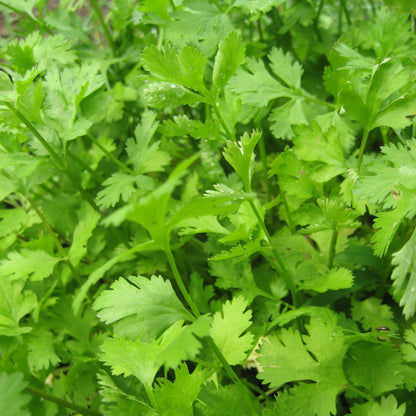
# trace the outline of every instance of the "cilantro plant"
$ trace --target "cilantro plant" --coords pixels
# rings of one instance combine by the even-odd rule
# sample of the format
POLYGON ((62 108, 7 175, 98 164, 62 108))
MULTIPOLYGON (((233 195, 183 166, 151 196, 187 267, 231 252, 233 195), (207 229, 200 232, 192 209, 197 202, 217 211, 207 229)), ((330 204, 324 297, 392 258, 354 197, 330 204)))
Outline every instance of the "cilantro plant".
POLYGON ((414 3, 396 0, 262 0, 102 0, 2 0, 0 8, 4 22, 0 58, 0 415, 20 416, 104 415, 109 416, 307 416, 352 415, 402 416, 416 414, 416 141, 415 137, 416 83, 414 3))

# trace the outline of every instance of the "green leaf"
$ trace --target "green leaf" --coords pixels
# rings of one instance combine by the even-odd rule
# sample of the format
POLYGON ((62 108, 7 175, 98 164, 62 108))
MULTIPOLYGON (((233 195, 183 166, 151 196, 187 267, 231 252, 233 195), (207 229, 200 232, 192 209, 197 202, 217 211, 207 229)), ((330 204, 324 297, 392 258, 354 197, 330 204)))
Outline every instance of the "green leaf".
POLYGON ((241 35, 234 31, 229 34, 225 39, 220 42, 217 54, 216 54, 212 78, 214 87, 218 89, 222 89, 243 62, 245 57, 245 46, 241 38, 241 35))
POLYGON ((271 129, 274 136, 279 139, 291 139, 295 133, 293 132, 292 125, 307 124, 307 121, 304 109, 303 100, 299 99, 293 99, 282 105, 274 108, 268 120, 272 122, 271 129))
POLYGON ((34 334, 35 336, 30 337, 27 343, 28 349, 28 363, 35 371, 39 371, 43 369, 47 369, 52 366, 56 366, 61 360, 57 355, 55 349, 55 341, 54 336, 51 331, 42 331, 42 332, 34 334))
POLYGON ((312 278, 312 279, 303 281, 301 286, 305 289, 311 289, 319 293, 323 293, 329 290, 333 290, 346 289, 352 287, 353 283, 354 277, 351 271, 345 268, 340 267, 342 268, 332 269, 326 274, 312 278))
POLYGON ((396 300, 399 299, 399 303, 403 308, 403 313, 406 319, 407 319, 414 315, 416 308, 416 229, 405 245, 398 251, 393 254, 392 265, 395 266, 391 278, 393 281, 393 293, 396 300))
POLYGON ((23 391, 27 385, 27 382, 23 380, 23 375, 20 373, 5 374, 3 371, 0 375, 0 414, 18 416, 28 416, 31 414, 25 409, 30 400, 30 396, 23 391))
POLYGON ((345 371, 348 378, 354 386, 363 388, 366 391, 374 398, 386 392, 396 389, 404 380, 403 368, 404 364, 400 351, 396 349, 392 344, 384 343, 377 344, 366 342, 359 342, 352 345, 348 352, 348 358, 345 365, 345 371))
POLYGON ((392 331, 397 331, 398 327, 394 320, 394 316, 390 306, 382 303, 381 299, 371 297, 361 301, 352 300, 352 318, 358 322, 360 322, 365 331, 371 330, 375 330, 379 327, 387 327, 392 331))
POLYGON ((159 127, 158 131, 168 137, 183 136, 188 135, 196 139, 220 140, 219 139, 217 131, 218 129, 216 123, 211 119, 206 120, 205 123, 199 120, 192 119, 185 115, 175 115, 172 120, 166 120, 161 127, 159 127))
POLYGON ((156 46, 152 46, 145 49, 142 55, 142 62, 147 71, 149 71, 153 80, 172 83, 181 85, 186 88, 196 91, 205 95, 207 91, 203 80, 206 63, 206 57, 196 49, 189 46, 185 46, 178 50, 172 46, 167 45, 159 50, 156 46))
POLYGON ((260 414, 260 410, 258 404, 253 401, 249 395, 243 393, 235 385, 229 384, 224 386, 213 381, 209 381, 203 385, 201 392, 195 405, 198 412, 194 415, 213 416, 224 416, 247 415, 253 415, 253 410, 252 409, 257 407, 258 414, 260 414), (249 406, 249 400, 252 400, 252 406, 249 406))
POLYGON ((262 61, 251 58, 246 58, 246 65, 247 70, 238 69, 235 75, 230 80, 229 84, 230 90, 239 96, 243 103, 257 107, 266 107, 269 102, 274 99, 283 97, 292 98, 293 94, 291 90, 282 84, 270 75, 262 61))
POLYGON ((102 292, 95 302, 93 307, 97 312, 98 318, 108 324, 114 324, 114 333, 131 339, 140 338, 147 341, 157 337, 175 322, 182 320, 193 321, 193 317, 184 307, 177 297, 169 281, 164 279, 160 276, 153 276, 149 279, 141 276, 131 276, 126 279, 120 279, 113 283, 110 289, 102 292))
POLYGON ((233 31, 234 28, 227 14, 220 11, 216 5, 202 0, 184 0, 182 9, 171 13, 172 18, 166 25, 166 38, 176 46, 191 45, 199 49, 210 58, 216 52, 219 42, 226 37, 229 32, 233 31))
POLYGON ((147 105, 153 108, 163 108, 171 106, 191 105, 203 102, 208 102, 209 100, 201 95, 193 92, 180 85, 173 83, 159 82, 157 83, 152 83, 148 84, 144 92, 144 95, 147 105))
POLYGON ((45 78, 45 89, 47 92, 45 99, 44 108, 45 120, 49 126, 53 127, 64 141, 72 140, 78 137, 86 134, 92 123, 88 120, 78 115, 78 111, 80 103, 83 99, 101 87, 104 83, 104 76, 100 74, 100 68, 97 62, 84 62, 81 66, 67 67, 62 70, 55 67, 48 71, 45 78))
POLYGON ((167 379, 160 378, 157 380, 158 384, 154 389, 154 393, 158 407, 158 411, 164 416, 187 416, 192 414, 192 405, 197 398, 201 390, 201 386, 205 381, 207 377, 207 370, 204 370, 198 367, 190 374, 187 366, 184 362, 175 371, 175 379, 173 383, 167 379))
POLYGON ((249 351, 253 346, 253 342, 254 338, 252 334, 248 332, 242 335, 251 324, 250 320, 252 315, 251 310, 244 312, 248 306, 246 301, 241 297, 236 297, 231 301, 226 301, 223 305, 222 312, 215 313, 210 333, 212 338, 230 365, 240 364, 246 358, 249 351))
POLYGON ((268 12, 271 8, 276 7, 285 2, 282 0, 237 0, 233 2, 233 7, 238 7, 243 9, 247 13, 264 13, 268 12))
POLYGON ((326 182, 335 177, 347 171, 348 168, 345 161, 343 151, 337 130, 331 126, 328 131, 323 131, 317 122, 313 122, 308 126, 297 126, 292 128, 295 134, 294 140, 294 152, 299 158, 310 163, 311 169, 311 179, 318 182, 326 182))
POLYGON ((163 19, 168 20, 170 19, 170 16, 167 11, 169 4, 169 0, 144 0, 143 4, 139 7, 139 10, 145 12, 150 12, 154 13, 163 19))
POLYGON ((251 182, 253 171, 254 153, 254 149, 261 136, 260 132, 255 131, 250 135, 246 132, 238 143, 228 141, 223 153, 224 157, 227 161, 234 169, 243 181, 246 191, 250 193, 251 187, 251 182))
POLYGON ((406 404, 402 403, 399 407, 395 398, 392 394, 386 397, 382 397, 380 403, 373 401, 369 401, 365 403, 361 404, 355 404, 351 409, 351 413, 348 413, 348 415, 355 416, 404 416, 406 409, 406 404))
POLYGON ((22 318, 33 311, 37 305, 36 295, 32 292, 27 291, 23 292, 23 282, 11 282, 2 276, 0 278, 0 287, 2 295, 0 298, 0 335, 11 336, 16 336, 25 333, 30 332, 32 328, 27 326, 20 326, 19 323, 22 318))
POLYGON ((119 201, 120 197, 123 202, 128 202, 131 196, 135 193, 137 189, 153 190, 155 186, 154 180, 150 177, 143 175, 131 175, 120 172, 116 172, 102 183, 106 187, 97 194, 96 203, 102 208, 114 207, 119 201))
POLYGON ((187 172, 188 167, 195 161, 198 155, 194 156, 180 163, 171 173, 167 181, 153 191, 148 195, 140 200, 140 202, 127 206, 125 217, 143 226, 149 233, 151 237, 156 243, 161 244, 166 243, 170 230, 166 229, 165 222, 168 209, 168 205, 171 194, 176 186, 178 185, 180 180, 187 172))
MULTIPOLYGON (((259 378, 272 387, 279 387, 288 382, 301 381, 313 381, 317 384, 308 385, 302 384, 289 390, 289 394, 294 394, 293 399, 287 396, 280 399, 283 408, 301 408, 309 397, 313 402, 313 413, 324 414, 335 413, 335 404, 337 395, 345 388, 346 379, 343 370, 343 361, 347 348, 342 332, 334 323, 312 316, 310 322, 306 327, 309 335, 302 335, 294 329, 282 329, 279 335, 270 335, 261 343, 258 361, 261 371, 257 374, 259 378), (318 395, 323 401, 313 399, 314 395, 318 395), (296 398, 302 402, 297 404, 296 398)), ((296 414, 302 414, 297 410, 296 414)))
POLYGON ((74 231, 72 240, 72 244, 68 253, 68 257, 70 260, 73 266, 77 266, 85 255, 87 254, 87 243, 90 238, 100 219, 100 214, 88 206, 82 216, 74 231))
POLYGON ((143 385, 149 387, 153 382, 155 376, 158 370, 163 364, 171 368, 176 368, 182 360, 191 359, 195 357, 201 347, 201 343, 195 338, 194 334, 200 337, 208 335, 208 327, 206 318, 202 317, 191 325, 182 326, 183 322, 179 321, 174 324, 163 333, 159 338, 148 343, 138 340, 129 340, 125 338, 108 338, 101 347, 102 351, 101 360, 107 365, 111 366, 113 374, 118 375, 123 374, 127 376, 132 374, 140 380, 143 385))
POLYGON ((211 275, 216 277, 215 286, 216 286, 222 289, 238 289, 237 294, 242 295, 250 305, 256 296, 264 295, 262 294, 265 293, 258 288, 255 282, 250 263, 246 260, 238 263, 234 263, 230 260, 224 260, 220 261, 210 261, 209 263, 211 275))
POLYGON ((213 215, 217 216, 227 214, 236 211, 244 200, 252 197, 252 195, 241 192, 230 192, 229 194, 223 193, 219 194, 207 193, 202 197, 196 197, 184 203, 182 207, 167 220, 166 228, 170 230, 177 227, 181 227, 184 221, 188 221, 194 218, 204 217, 209 215, 213 215))
POLYGON ((30 278, 33 281, 37 281, 42 280, 51 275, 55 266, 61 259, 50 255, 42 250, 35 250, 21 249, 20 252, 10 252, 8 255, 8 259, 4 259, 0 261, 0 272, 5 278, 9 278, 13 280, 22 279, 26 280, 30 278))
POLYGON ((336 406, 334 399, 339 392, 339 387, 335 386, 330 383, 323 382, 319 384, 312 384, 300 383, 289 390, 290 391, 285 390, 276 397, 276 405, 273 413, 266 413, 266 415, 274 416, 303 416, 307 414, 314 415, 331 415, 336 414, 336 406))

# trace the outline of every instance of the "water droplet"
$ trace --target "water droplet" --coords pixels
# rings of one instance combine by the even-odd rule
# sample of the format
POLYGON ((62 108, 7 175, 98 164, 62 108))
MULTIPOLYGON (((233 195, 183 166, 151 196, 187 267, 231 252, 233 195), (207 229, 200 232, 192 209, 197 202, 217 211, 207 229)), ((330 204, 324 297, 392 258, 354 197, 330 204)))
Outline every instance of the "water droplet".
POLYGON ((416 287, 413 286, 410 290, 410 291, 414 293, 415 291, 416 293, 416 287))
POLYGON ((172 83, 170 84, 170 88, 176 88, 176 84, 172 83))

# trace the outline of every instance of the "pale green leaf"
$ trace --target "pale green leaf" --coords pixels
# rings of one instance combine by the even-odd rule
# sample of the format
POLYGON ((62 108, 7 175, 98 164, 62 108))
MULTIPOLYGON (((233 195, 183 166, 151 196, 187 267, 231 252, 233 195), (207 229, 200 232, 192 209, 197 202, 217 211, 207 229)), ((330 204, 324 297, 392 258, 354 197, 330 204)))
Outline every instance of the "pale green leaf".
POLYGON ((88 207, 83 213, 82 217, 76 227, 74 231, 72 240, 72 244, 68 253, 68 257, 70 260, 73 266, 77 266, 81 260, 87 253, 87 243, 90 238, 100 219, 101 218, 98 212, 97 212, 90 207, 88 207))
POLYGON ((32 292, 28 291, 23 291, 23 283, 20 281, 12 282, 0 275, 0 293, 3 293, 0 297, 0 335, 9 336, 15 336, 32 331, 30 326, 20 326, 20 320, 26 315, 32 312, 37 305, 36 295, 32 292))
POLYGON ((193 317, 184 307, 177 297, 169 281, 164 279, 160 276, 153 276, 149 279, 141 276, 131 276, 127 279, 120 279, 113 283, 110 289, 102 292, 95 302, 93 307, 97 312, 97 317, 108 324, 113 324, 115 333, 122 336, 134 339, 139 337, 147 341, 157 337, 175 322, 181 320, 193 321, 193 317))
POLYGON ((250 192, 251 186, 251 182, 253 171, 254 153, 254 149, 261 136, 260 132, 255 131, 250 135, 245 132, 238 143, 230 141, 228 141, 223 153, 224 157, 227 161, 234 169, 243 181, 246 190, 250 192))
POLYGON ((7 259, 0 260, 0 272, 3 276, 13 280, 22 279, 26 280, 30 278, 31 280, 36 281, 42 280, 51 275, 56 264, 63 259, 52 256, 44 251, 42 250, 36 250, 22 249, 18 252, 14 251, 9 253, 7 259))
POLYGON ((382 343, 378 344, 366 342, 359 342, 352 345, 349 350, 345 366, 345 371, 348 378, 354 386, 362 388, 374 398, 384 393, 395 389, 404 382, 404 365, 402 356, 399 350, 389 343, 382 343))
POLYGON ((237 297, 230 301, 226 301, 223 306, 222 311, 215 314, 210 333, 212 338, 230 365, 240 364, 246 358, 247 354, 253 346, 254 336, 248 332, 242 335, 251 325, 251 318, 252 314, 250 310, 246 311, 247 303, 242 297, 237 297))
POLYGON ((398 251, 393 254, 393 259, 391 263, 395 267, 391 276, 393 283, 393 293, 395 298, 398 299, 400 304, 403 308, 403 313, 406 319, 410 318, 414 315, 416 308, 416 229, 403 247, 398 251))
POLYGON ((326 274, 320 276, 314 277, 309 280, 302 281, 302 287, 306 289, 311 289, 319 293, 323 293, 329 290, 333 290, 346 289, 352 287, 353 283, 354 277, 351 271, 345 268, 341 267, 336 269, 332 269, 326 274))
POLYGON ((14 373, 8 374, 3 371, 0 375, 0 414, 14 416, 29 416, 30 414, 26 407, 30 400, 30 396, 26 393, 24 391, 28 383, 24 381, 22 373, 14 373))
POLYGON ((375 330, 379 327, 386 327, 393 331, 397 331, 398 327, 394 320, 394 316, 390 306, 382 303, 381 299, 371 297, 364 300, 358 301, 354 299, 352 301, 352 318, 361 323, 364 330, 375 330))
POLYGON ((245 57, 245 46, 240 35, 234 31, 229 34, 225 39, 220 42, 213 69, 213 85, 218 89, 222 89, 243 62, 245 57))
POLYGON ((191 359, 195 357, 201 347, 201 343, 195 338, 194 333, 200 337, 208 335, 208 322, 203 316, 191 325, 182 326, 183 323, 179 321, 174 324, 163 333, 161 337, 148 343, 138 340, 129 340, 125 338, 109 338, 103 343, 102 348, 101 361, 112 367, 113 374, 118 375, 123 374, 127 376, 132 374, 139 379, 144 386, 150 387, 158 370, 163 364, 171 368, 175 368, 184 360, 191 359))
POLYGON ((393 394, 386 397, 382 397, 380 403, 372 400, 361 404, 355 404, 351 409, 351 413, 348 413, 348 415, 355 416, 404 416, 406 409, 406 404, 402 403, 398 408, 398 404, 393 394))
POLYGON ((157 380, 158 384, 154 389, 154 393, 158 407, 159 412, 164 416, 187 416, 192 414, 192 405, 197 398, 201 389, 201 386, 205 381, 208 375, 206 370, 204 370, 198 367, 190 374, 186 363, 184 363, 175 370, 175 378, 174 382, 167 379, 160 378, 157 380))
POLYGON ((185 46, 178 50, 172 46, 167 45, 159 50, 156 46, 152 46, 145 49, 142 55, 142 61, 144 66, 151 74, 152 79, 159 81, 172 83, 181 85, 192 90, 205 94, 207 91, 203 81, 206 62, 206 57, 196 49, 189 46, 185 46))

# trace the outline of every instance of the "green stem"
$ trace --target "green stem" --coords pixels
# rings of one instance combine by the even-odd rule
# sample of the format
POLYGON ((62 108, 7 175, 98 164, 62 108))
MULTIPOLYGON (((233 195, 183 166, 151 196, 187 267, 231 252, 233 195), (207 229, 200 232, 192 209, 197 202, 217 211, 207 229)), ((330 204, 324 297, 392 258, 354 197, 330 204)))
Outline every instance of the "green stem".
POLYGON ((329 250, 328 259, 328 268, 331 269, 333 265, 333 262, 335 254, 336 245, 338 236, 338 232, 337 230, 333 230, 333 232, 331 238, 329 250))
POLYGON ((298 95, 307 100, 314 103, 324 106, 333 110, 337 110, 338 107, 334 104, 318 99, 315 97, 304 92, 305 91, 300 90, 298 93, 298 95))
POLYGON ((36 213, 42 222, 48 232, 51 236, 57 248, 59 253, 62 257, 66 259, 67 255, 63 247, 57 237, 55 233, 47 220, 36 204, 30 197, 26 196, 26 198, 32 208, 36 213))
POLYGON ((347 385, 346 388, 357 395, 358 396, 366 399, 367 400, 371 400, 372 397, 368 394, 364 392, 363 392, 355 387, 351 385, 347 385))
POLYGON ((293 306, 298 307, 298 302, 296 293, 294 280, 293 277, 287 268, 284 261, 273 245, 270 233, 267 229, 262 218, 253 201, 249 199, 249 203, 255 215, 262 230, 266 237, 267 242, 271 248, 274 258, 278 265, 279 271, 284 279, 286 283, 291 294, 293 306))
POLYGON ((254 415, 256 414, 254 407, 250 399, 249 395, 247 395, 248 390, 247 389, 239 378, 238 376, 229 364, 211 337, 207 337, 207 342, 210 347, 213 351, 219 360, 228 376, 233 382, 236 386, 242 395, 246 400, 254 415))
POLYGON ((103 415, 100 412, 82 407, 72 403, 40 390, 30 386, 28 386, 24 389, 31 394, 40 397, 44 399, 55 403, 61 406, 75 411, 82 415, 89 416, 99 416, 103 415))
POLYGON ((363 132, 363 136, 361 142, 358 159, 357 166, 357 173, 358 175, 361 167, 361 166, 366 145, 369 133, 369 132, 368 128, 364 128, 363 132))
MULTIPOLYGON (((178 269, 171 250, 169 243, 168 242, 164 248, 164 250, 167 256, 170 267, 173 274, 176 282, 182 294, 190 308, 195 317, 201 317, 200 313, 197 307, 191 297, 184 284, 181 276, 178 269)), ((250 400, 247 396, 247 391, 246 389, 237 375, 231 367, 217 346, 212 338, 209 335, 206 339, 209 346, 217 357, 230 379, 235 383, 237 387, 243 395, 243 397, 247 397, 248 402, 253 411, 255 411, 250 400)))
POLYGON ((67 255, 56 234, 43 214, 37 205, 30 197, 26 196, 26 198, 32 208, 36 213, 51 236, 57 248, 60 255, 66 262, 73 275, 79 284, 82 284, 77 272, 68 258, 67 255))
POLYGON ((268 173, 267 158, 265 144, 263 135, 261 135, 259 142, 259 149, 260 157, 262 165, 266 188, 267 200, 269 203, 271 200, 271 189, 270 182, 268 179, 268 173))
POLYGON ((319 5, 317 14, 314 20, 313 25, 315 31, 319 42, 322 42, 322 37, 319 31, 318 23, 319 23, 320 14, 321 14, 324 2, 324 0, 321 0, 319 5))
POLYGON ((36 24, 41 29, 45 30, 48 34, 53 34, 52 30, 44 24, 44 22, 35 18, 24 12, 2 1, 0 1, 0 5, 6 8, 23 17, 28 19, 36 24))
POLYGON ((105 179, 98 173, 91 169, 91 167, 70 150, 67 150, 66 154, 67 153, 69 157, 70 157, 86 170, 97 184, 101 184, 103 183, 105 179))
POLYGON ((169 0, 169 3, 172 8, 173 11, 175 12, 177 10, 173 0, 169 0))
POLYGON ((191 296, 186 288, 184 284, 181 276, 178 269, 169 244, 169 242, 164 249, 173 275, 178 286, 180 291, 195 317, 199 318, 200 314, 199 311, 191 296))
POLYGON ((105 21, 100 7, 98 4, 97 0, 89 0, 89 1, 94 12, 99 21, 104 33, 106 39, 109 46, 110 46, 113 56, 117 55, 116 54, 116 50, 113 38, 109 29, 108 26, 105 21))
POLYGON ((15 107, 11 104, 6 101, 1 101, 0 103, 3 104, 11 110, 26 126, 34 135, 46 149, 60 169, 64 172, 74 187, 79 191, 82 196, 89 204, 93 209, 101 214, 100 210, 91 197, 77 182, 73 176, 72 176, 64 162, 29 120, 15 107))
POLYGON ((129 168, 129 167, 119 160, 102 145, 89 131, 86 136, 103 152, 103 153, 123 170, 129 173, 133 173, 133 170, 129 168))
POLYGON ((226 124, 219 110, 216 101, 213 105, 213 108, 216 115, 228 138, 230 141, 233 137, 233 135, 226 124))
POLYGON ((147 396, 154 410, 158 411, 158 405, 155 398, 152 387, 150 386, 144 386, 147 396))
POLYGON ((345 1, 346 0, 342 0, 340 1, 341 5, 341 8, 343 11, 346 17, 348 25, 351 26, 352 22, 351 23, 351 18, 347 7, 345 1))

